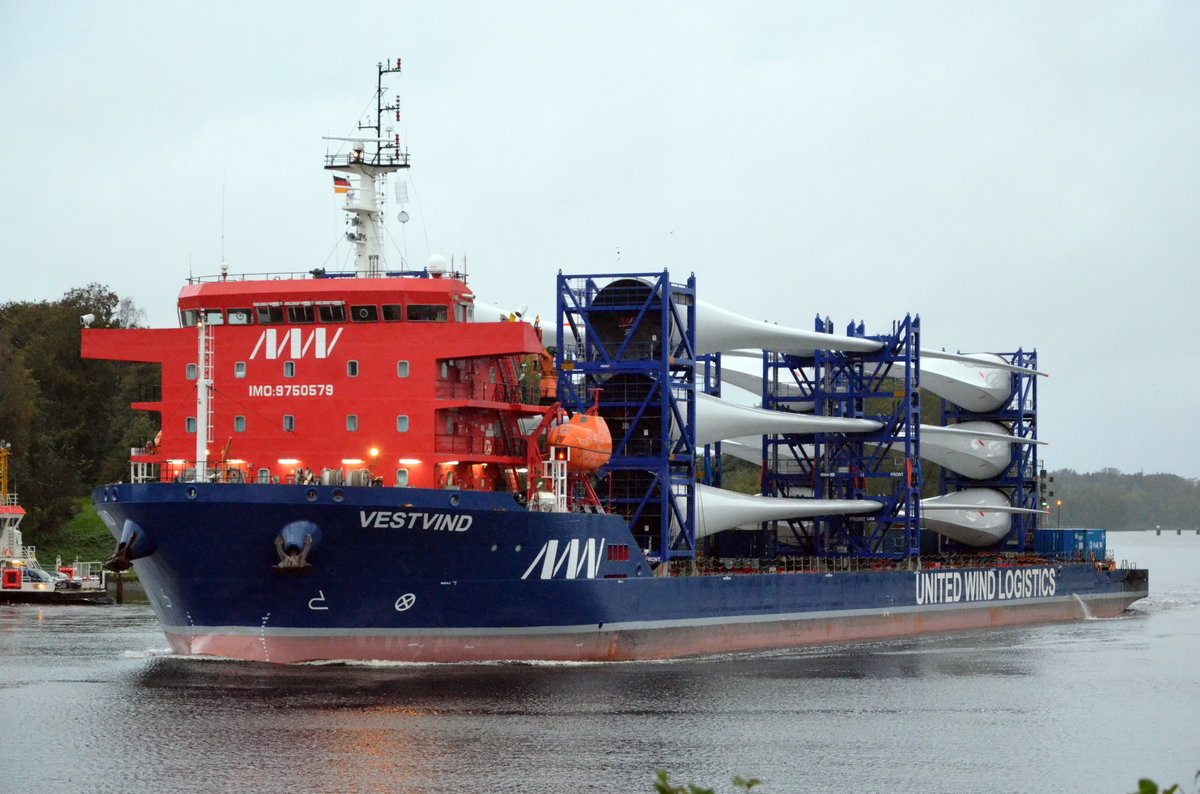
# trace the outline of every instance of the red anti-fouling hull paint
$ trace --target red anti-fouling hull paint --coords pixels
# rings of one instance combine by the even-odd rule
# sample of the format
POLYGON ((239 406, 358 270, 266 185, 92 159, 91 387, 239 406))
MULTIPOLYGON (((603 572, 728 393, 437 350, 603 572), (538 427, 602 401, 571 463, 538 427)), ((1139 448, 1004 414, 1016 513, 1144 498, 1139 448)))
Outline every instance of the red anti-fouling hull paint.
POLYGON ((892 638, 931 633, 1114 617, 1146 593, 1126 593, 1118 595, 1058 598, 1003 606, 990 604, 865 614, 849 614, 766 622, 666 626, 661 628, 557 630, 553 633, 453 634, 300 635, 203 633, 187 634, 166 631, 174 653, 292 664, 312 660, 370 660, 423 663, 509 660, 578 661, 614 661, 659 659, 710 654, 756 651, 821 644, 892 638))

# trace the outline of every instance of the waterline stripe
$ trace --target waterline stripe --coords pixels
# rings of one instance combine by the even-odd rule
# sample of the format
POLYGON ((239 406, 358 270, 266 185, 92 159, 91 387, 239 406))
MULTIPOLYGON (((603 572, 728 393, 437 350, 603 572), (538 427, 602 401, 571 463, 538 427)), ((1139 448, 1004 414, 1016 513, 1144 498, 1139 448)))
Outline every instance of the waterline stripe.
POLYGON ((555 626, 505 627, 391 628, 310 628, 247 626, 181 626, 163 623, 163 631, 176 634, 297 637, 425 637, 537 635, 548 635, 645 630, 780 622, 813 621, 837 618, 851 618, 898 615, 903 614, 1000 608, 1006 610, 1034 605, 1070 602, 1078 598, 1086 601, 1133 600, 1146 597, 1149 591, 1126 591, 1118 593, 1077 594, 1002 602, 978 601, 953 604, 781 613, 774 614, 616 622, 602 624, 602 629, 595 623, 555 626))

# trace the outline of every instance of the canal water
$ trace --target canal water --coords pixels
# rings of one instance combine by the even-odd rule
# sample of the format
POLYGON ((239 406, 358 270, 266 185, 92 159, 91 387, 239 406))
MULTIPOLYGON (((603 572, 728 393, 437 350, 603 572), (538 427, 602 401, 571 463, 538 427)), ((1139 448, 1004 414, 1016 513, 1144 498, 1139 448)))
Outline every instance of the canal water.
POLYGON ((964 792, 1131 792, 1141 776, 1192 790, 1200 762, 1200 535, 1110 534, 1117 557, 1151 568, 1151 596, 1117 619, 672 662, 611 664, 319 665, 286 666, 179 658, 170 655, 148 606, 82 607, 0 606, 0 792, 314 791, 479 792, 652 792, 655 769, 669 769, 673 780, 730 790, 734 775, 761 778, 759 791, 964 792))

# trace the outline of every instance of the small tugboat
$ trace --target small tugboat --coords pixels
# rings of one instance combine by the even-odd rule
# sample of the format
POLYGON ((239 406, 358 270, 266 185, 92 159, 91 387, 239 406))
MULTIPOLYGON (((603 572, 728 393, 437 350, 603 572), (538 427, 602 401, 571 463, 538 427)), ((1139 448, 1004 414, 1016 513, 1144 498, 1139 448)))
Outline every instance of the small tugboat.
POLYGON ((0 603, 43 603, 108 604, 113 602, 105 593, 105 578, 99 562, 76 562, 70 566, 56 565, 53 571, 43 569, 36 556, 36 547, 24 545, 22 534, 18 528, 25 515, 15 493, 9 491, 9 459, 12 445, 0 440, 0 603))

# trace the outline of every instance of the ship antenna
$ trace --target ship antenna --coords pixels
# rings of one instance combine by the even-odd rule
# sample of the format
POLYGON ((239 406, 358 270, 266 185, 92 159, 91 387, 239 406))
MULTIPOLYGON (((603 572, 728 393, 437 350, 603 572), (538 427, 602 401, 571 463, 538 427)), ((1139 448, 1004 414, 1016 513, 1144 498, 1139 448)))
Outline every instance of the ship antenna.
POLYGON ((345 172, 355 176, 357 186, 352 190, 348 178, 333 174, 335 191, 346 194, 346 202, 343 208, 350 216, 346 238, 355 244, 355 271, 359 277, 377 277, 384 273, 383 216, 386 178, 389 173, 409 167, 407 150, 401 148, 399 134, 391 133, 384 137, 383 115, 393 113, 397 122, 401 118, 398 99, 385 105, 384 76, 401 72, 401 59, 377 63, 376 113, 373 124, 360 122, 357 130, 374 132, 373 136, 336 137, 326 136, 326 140, 346 141, 351 144, 350 154, 326 154, 325 170, 345 172), (369 144, 374 144, 374 153, 368 150, 369 144))
POLYGON ((223 158, 222 190, 221 193, 221 211, 220 234, 220 273, 222 282, 226 280, 228 271, 228 267, 225 256, 225 229, 226 207, 226 193, 225 162, 223 158))

